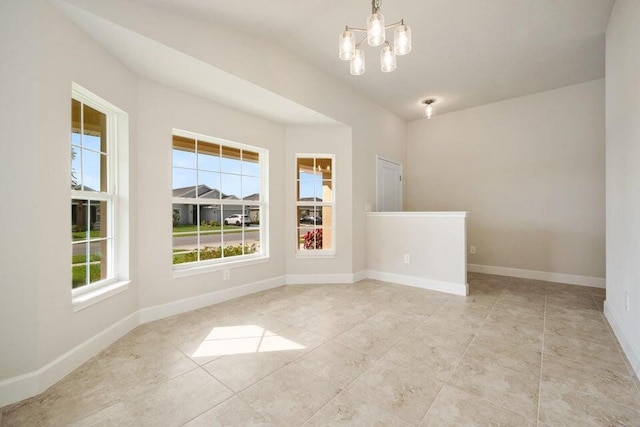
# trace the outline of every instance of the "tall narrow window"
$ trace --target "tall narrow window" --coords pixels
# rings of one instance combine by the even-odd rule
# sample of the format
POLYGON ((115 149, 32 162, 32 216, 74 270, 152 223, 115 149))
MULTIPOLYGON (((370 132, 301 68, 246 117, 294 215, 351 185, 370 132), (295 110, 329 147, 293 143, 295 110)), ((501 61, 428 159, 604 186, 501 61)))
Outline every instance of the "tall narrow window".
POLYGON ((299 254, 314 254, 331 253, 335 251, 335 229, 334 225, 335 205, 334 187, 335 165, 334 155, 306 155, 300 154, 296 156, 297 190, 297 248, 299 254))
POLYGON ((218 264, 267 256, 264 231, 266 227, 266 190, 265 166, 267 150, 176 130, 173 137, 173 197, 172 216, 173 238, 173 263, 176 269, 188 268, 194 265, 218 264))
POLYGON ((71 262, 72 288, 80 288, 94 284, 98 285, 114 278, 114 230, 115 226, 114 207, 116 200, 114 177, 115 166, 113 129, 115 125, 115 114, 82 95, 74 91, 71 103, 71 163, 70 176, 71 198, 71 234, 72 256, 71 262))

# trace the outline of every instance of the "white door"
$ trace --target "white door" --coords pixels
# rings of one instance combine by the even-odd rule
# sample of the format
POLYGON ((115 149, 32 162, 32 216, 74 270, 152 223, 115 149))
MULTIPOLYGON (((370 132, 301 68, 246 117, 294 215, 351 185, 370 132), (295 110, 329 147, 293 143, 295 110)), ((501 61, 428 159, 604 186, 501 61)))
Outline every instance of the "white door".
POLYGON ((402 211, 402 165, 379 157, 377 159, 377 192, 376 207, 378 212, 383 212, 402 211))

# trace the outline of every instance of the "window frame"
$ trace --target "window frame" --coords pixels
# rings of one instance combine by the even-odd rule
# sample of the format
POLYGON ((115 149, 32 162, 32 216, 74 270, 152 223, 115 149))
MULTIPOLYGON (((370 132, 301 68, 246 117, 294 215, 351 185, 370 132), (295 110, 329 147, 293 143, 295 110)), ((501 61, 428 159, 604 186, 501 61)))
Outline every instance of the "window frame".
MULTIPOLYGON (((177 136, 240 150, 245 150, 259 154, 260 176, 260 200, 252 201, 241 199, 235 200, 209 199, 205 202, 196 197, 192 198, 172 197, 171 202, 172 211, 174 204, 200 205, 239 206, 259 206, 260 214, 259 220, 260 224, 259 233, 260 251, 255 253, 175 264, 171 255, 171 264, 174 277, 183 277, 206 272, 224 270, 238 266, 249 265, 268 261, 270 257, 269 244, 269 173, 268 169, 269 161, 269 149, 228 140, 181 129, 173 128, 170 149, 173 150, 173 137, 177 136)), ((224 230, 221 234, 220 246, 224 248, 224 230)), ((196 161, 195 171, 197 177, 200 170, 196 161)), ((171 162, 171 173, 174 167, 172 157, 171 162)), ((200 231, 198 231, 198 245, 199 247, 200 231)), ((173 251, 173 231, 171 247, 173 251)), ((244 244, 244 226, 242 232, 244 244)), ((196 189, 198 184, 198 177, 196 179, 196 189)), ((220 174, 224 173, 221 166, 220 174)), ((241 171, 239 177, 244 176, 241 171)), ((199 227, 201 221, 197 221, 199 227)))
POLYGON ((294 191, 295 203, 295 229, 296 247, 295 245, 296 258, 334 258, 336 254, 336 248, 337 244, 336 237, 336 217, 337 199, 336 176, 336 155, 333 153, 296 153, 294 157, 294 167, 295 175, 294 179, 295 187, 294 191), (316 159, 331 159, 332 170, 331 181, 333 197, 331 202, 319 202, 315 201, 311 202, 303 201, 298 200, 299 173, 298 168, 298 159, 302 158, 309 159, 314 159, 314 164, 316 159), (300 225, 298 219, 298 208, 307 206, 321 207, 331 207, 331 235, 332 249, 300 249, 299 238, 299 231, 300 225))
MULTIPOLYGON (((72 301, 82 301, 83 306, 88 305, 87 300, 93 296, 87 294, 98 292, 104 288, 114 288, 114 284, 120 282, 124 283, 120 276, 122 272, 117 251, 121 243, 119 234, 120 224, 119 212, 118 169, 118 153, 120 122, 120 117, 127 115, 123 111, 83 87, 73 83, 71 98, 105 115, 106 119, 106 172, 107 178, 106 191, 88 191, 71 189, 71 200, 81 200, 101 202, 106 202, 107 212, 101 212, 101 224, 103 219, 107 229, 107 271, 106 278, 71 289, 72 301)), ((84 113, 83 108, 81 108, 81 123, 84 113)), ((90 244, 91 240, 89 238, 85 243, 90 244)), ((82 180, 82 169, 80 172, 82 180)), ((90 280, 90 276, 86 279, 90 280)))

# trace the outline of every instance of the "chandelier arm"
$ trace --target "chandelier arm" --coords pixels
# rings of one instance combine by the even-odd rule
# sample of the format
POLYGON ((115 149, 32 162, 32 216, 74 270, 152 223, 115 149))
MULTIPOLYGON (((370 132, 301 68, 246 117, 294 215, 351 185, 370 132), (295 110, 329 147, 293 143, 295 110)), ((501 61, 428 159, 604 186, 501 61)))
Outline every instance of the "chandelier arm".
POLYGON ((346 28, 351 31, 358 32, 367 32, 367 30, 366 28, 362 28, 352 27, 347 26, 346 28))
POLYGON ((399 21, 392 24, 387 25, 385 26, 385 30, 401 25, 404 25, 403 19, 399 21))
POLYGON ((356 48, 359 48, 362 43, 367 40, 367 39, 366 35, 360 42, 356 43, 356 48))

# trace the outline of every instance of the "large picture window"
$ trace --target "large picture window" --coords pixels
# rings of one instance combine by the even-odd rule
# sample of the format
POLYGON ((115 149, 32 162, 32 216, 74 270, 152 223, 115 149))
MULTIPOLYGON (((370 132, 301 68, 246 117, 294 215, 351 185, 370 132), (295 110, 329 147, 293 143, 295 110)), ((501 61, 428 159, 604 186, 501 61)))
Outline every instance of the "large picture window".
POLYGON ((70 142, 71 158, 70 180, 71 190, 71 240, 72 250, 71 269, 72 277, 71 284, 73 289, 83 288, 88 289, 114 278, 114 230, 115 226, 114 207, 117 198, 114 182, 115 161, 114 150, 114 138, 115 114, 87 97, 74 91, 71 103, 71 138, 70 142))
POLYGON ((335 229, 334 225, 335 205, 334 185, 335 165, 334 155, 314 155, 298 154, 296 158, 297 214, 297 249, 299 254, 326 254, 335 252, 335 229))
POLYGON ((172 253, 174 266, 179 269, 198 264, 216 264, 239 260, 263 257, 267 255, 264 231, 266 226, 265 221, 266 188, 265 169, 267 150, 176 130, 173 136, 172 162, 173 166, 173 195, 172 218, 173 242, 172 253))

